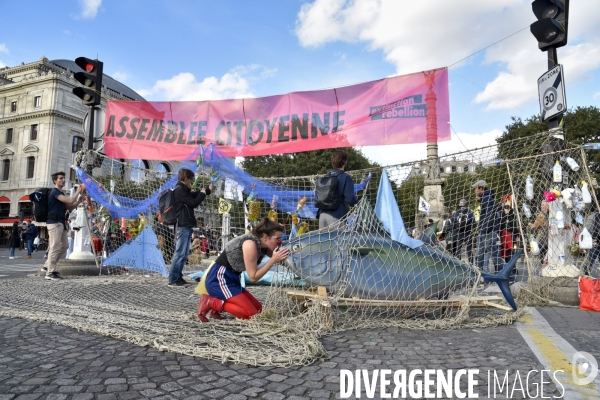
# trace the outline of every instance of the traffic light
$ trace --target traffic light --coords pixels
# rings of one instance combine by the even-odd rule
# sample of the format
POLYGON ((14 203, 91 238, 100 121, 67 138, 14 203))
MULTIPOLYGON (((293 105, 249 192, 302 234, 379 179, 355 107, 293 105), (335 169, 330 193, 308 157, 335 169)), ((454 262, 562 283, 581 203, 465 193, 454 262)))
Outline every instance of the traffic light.
POLYGON ((85 72, 78 72, 74 74, 74 78, 84 86, 72 89, 74 94, 83 100, 84 105, 93 106, 101 104, 101 91, 103 71, 103 63, 97 60, 92 60, 85 57, 78 57, 74 62, 85 72))
POLYGON ((564 47, 567 43, 568 20, 569 0, 535 0, 532 4, 532 9, 538 20, 530 25, 530 30, 537 40, 540 51, 545 51, 551 48, 564 47))

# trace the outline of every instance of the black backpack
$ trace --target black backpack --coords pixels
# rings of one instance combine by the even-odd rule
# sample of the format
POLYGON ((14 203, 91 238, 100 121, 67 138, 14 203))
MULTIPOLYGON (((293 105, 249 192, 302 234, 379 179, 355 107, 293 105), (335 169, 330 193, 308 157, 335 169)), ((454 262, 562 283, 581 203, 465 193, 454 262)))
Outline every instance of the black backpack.
POLYGON ((338 181, 337 174, 331 172, 317 180, 315 191, 315 207, 322 210, 336 210, 342 201, 342 197, 339 192, 338 181))
POLYGON ((36 222, 46 222, 48 218, 49 208, 48 204, 49 202, 49 195, 52 190, 51 188, 40 188, 30 194, 29 198, 32 204, 32 211, 33 217, 36 222))
POLYGON ((464 211, 459 211, 459 213, 457 217, 457 228, 462 231, 466 230, 469 226, 469 218, 468 211, 462 212, 464 211))
POLYGON ((171 189, 167 189, 160 193, 159 198, 158 196, 159 206, 158 217, 159 221, 166 225, 175 225, 177 221, 178 217, 178 213, 175 207, 174 191, 171 189))

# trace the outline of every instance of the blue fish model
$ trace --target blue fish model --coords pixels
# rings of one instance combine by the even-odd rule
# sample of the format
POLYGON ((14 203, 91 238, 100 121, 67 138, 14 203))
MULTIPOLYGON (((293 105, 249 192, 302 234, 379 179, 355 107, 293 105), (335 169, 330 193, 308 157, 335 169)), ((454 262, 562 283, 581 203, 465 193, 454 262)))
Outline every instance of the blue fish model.
MULTIPOLYGON (((329 231, 325 229, 310 232, 290 240, 286 246, 290 252, 285 264, 310 286, 324 286, 334 293, 342 289, 345 297, 357 297, 367 299, 399 300, 444 299, 453 291, 471 287, 476 284, 478 275, 474 267, 455 258, 438 248, 427 243, 414 249, 408 247, 391 239, 388 235, 369 232, 343 231, 329 231)), ((497 275, 480 272, 484 282, 496 282, 510 306, 516 311, 517 307, 510 291, 509 282, 511 271, 522 253, 521 249, 497 275)))

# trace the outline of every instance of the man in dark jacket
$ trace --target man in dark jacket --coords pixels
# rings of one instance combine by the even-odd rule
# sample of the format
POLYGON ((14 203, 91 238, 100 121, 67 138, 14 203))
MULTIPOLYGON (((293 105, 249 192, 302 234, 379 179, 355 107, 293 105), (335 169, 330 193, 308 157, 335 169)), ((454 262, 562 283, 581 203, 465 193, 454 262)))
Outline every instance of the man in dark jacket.
POLYGON ((498 234, 500 219, 500 210, 494 198, 494 191, 489 189, 485 180, 480 180, 471 186, 475 189, 477 201, 481 203, 480 216, 478 224, 478 229, 476 257, 476 266, 483 271, 485 257, 488 253, 495 267, 497 273, 503 268, 505 264, 504 260, 500 257, 499 250, 500 238, 498 234))
POLYGON ((338 181, 338 189, 341 200, 337 208, 330 210, 318 209, 317 216, 319 220, 319 229, 332 225, 337 224, 340 219, 345 216, 348 211, 348 207, 358 203, 354 190, 354 183, 351 177, 345 173, 348 158, 347 153, 341 150, 337 150, 332 153, 331 161, 333 169, 330 173, 330 175, 336 176, 338 181))
POLYGON ((473 230, 475 226, 475 220, 474 213, 467 208, 468 203, 466 199, 461 199, 459 202, 460 209, 454 212, 452 216, 453 240, 454 240, 453 253, 454 257, 461 259, 463 247, 466 247, 466 251, 469 262, 473 264, 473 230))
POLYGON ((189 283, 183 279, 182 272, 188 258, 190 248, 192 228, 196 226, 197 221, 194 215, 194 210, 211 192, 212 188, 212 184, 206 189, 196 192, 191 192, 190 187, 194 178, 194 174, 191 170, 183 168, 179 171, 178 178, 178 182, 174 190, 175 209, 177 210, 178 216, 176 227, 177 231, 176 238, 176 246, 170 268, 168 286, 183 286, 189 283))
POLYGON ((36 228, 35 225, 28 220, 27 222, 26 237, 27 246, 28 254, 25 258, 31 258, 31 257, 33 250, 33 243, 34 239, 38 236, 38 233, 36 228))

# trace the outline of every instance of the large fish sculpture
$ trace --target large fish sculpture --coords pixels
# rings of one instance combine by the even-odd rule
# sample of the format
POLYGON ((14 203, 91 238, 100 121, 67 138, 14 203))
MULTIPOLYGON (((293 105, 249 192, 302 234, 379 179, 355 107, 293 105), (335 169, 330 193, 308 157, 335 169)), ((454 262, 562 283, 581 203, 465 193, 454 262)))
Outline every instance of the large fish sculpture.
MULTIPOLYGON (((392 240, 388 235, 369 232, 324 230, 313 231, 290 240, 286 246, 290 253, 285 263, 290 269, 310 286, 324 286, 334 293, 344 287, 344 296, 368 299, 403 300, 436 299, 445 299, 453 291, 471 287, 477 283, 478 275, 474 267, 451 256, 431 243, 437 223, 425 230, 422 240, 427 243, 414 249, 392 240)), ((510 291, 509 284, 511 271, 522 253, 521 249, 497 275, 481 272, 482 282, 497 282, 509 305, 516 311, 517 307, 510 291)))

